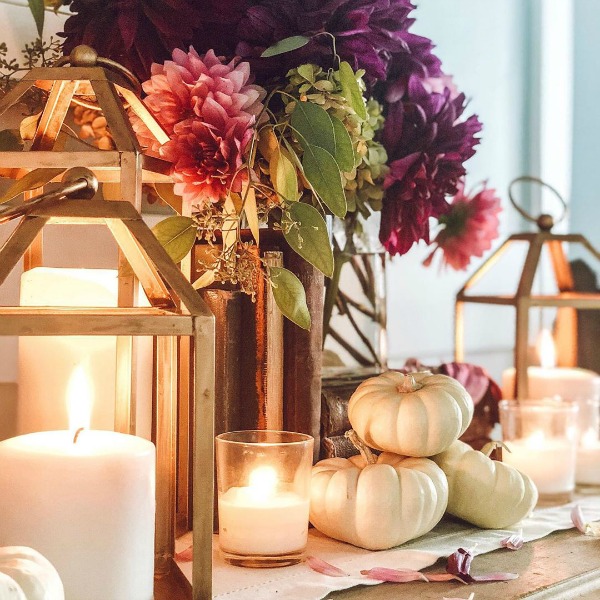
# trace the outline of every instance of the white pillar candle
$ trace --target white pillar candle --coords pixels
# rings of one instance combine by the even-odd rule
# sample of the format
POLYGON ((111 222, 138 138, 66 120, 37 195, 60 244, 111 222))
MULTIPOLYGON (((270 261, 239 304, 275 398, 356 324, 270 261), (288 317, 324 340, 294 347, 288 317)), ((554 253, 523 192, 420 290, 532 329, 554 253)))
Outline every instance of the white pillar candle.
POLYGON ((309 514, 309 501, 278 482, 275 470, 269 467, 258 467, 250 476, 249 486, 231 488, 219 496, 218 506, 219 512, 219 543, 222 550, 235 554, 246 555, 283 555, 301 550, 306 546, 309 514))
MULTIPOLYGON (((95 403, 91 419, 91 427, 95 429, 114 429, 115 372, 116 366, 116 336, 24 336, 19 339, 19 382, 18 433, 67 429, 68 417, 64 401, 69 380, 76 366, 83 366, 90 377, 95 397, 104 401, 95 403)), ((21 306, 116 307, 118 290, 117 270, 95 269, 74 269, 39 267, 23 273, 21 280, 21 306)))
POLYGON ((112 432, 87 430, 80 433, 76 444, 70 431, 38 432, 0 442, 0 546, 28 546, 42 553, 56 568, 63 582, 67 600, 149 600, 153 599, 155 490, 155 450, 151 443, 141 438, 112 432))
POLYGON ((575 486, 575 473, 576 441, 563 438, 547 438, 541 430, 524 439, 509 440, 505 442, 511 452, 503 452, 503 462, 514 467, 531 478, 537 487, 540 495, 550 495, 571 492, 575 486))
POLYGON ((600 486, 600 441, 598 438, 598 432, 592 428, 585 432, 581 438, 579 447, 577 453, 576 480, 578 484, 600 486))
MULTIPOLYGON (((600 376, 594 372, 586 369, 574 368, 530 366, 527 371, 528 377, 528 399, 536 400, 558 396, 565 400, 586 400, 599 397, 600 393, 600 376)), ((515 368, 509 368, 502 373, 502 393, 504 398, 514 398, 515 368)))

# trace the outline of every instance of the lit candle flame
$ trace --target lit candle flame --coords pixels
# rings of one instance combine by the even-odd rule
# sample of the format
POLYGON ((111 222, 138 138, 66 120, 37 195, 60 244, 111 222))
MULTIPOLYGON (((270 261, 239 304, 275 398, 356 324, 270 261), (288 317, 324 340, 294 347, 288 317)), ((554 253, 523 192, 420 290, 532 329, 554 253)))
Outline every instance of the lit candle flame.
POLYGON ((539 449, 540 446, 542 446, 545 440, 545 433, 541 430, 537 430, 526 438, 526 444, 529 448, 534 449, 539 449))
POLYGON ((551 332, 547 329, 542 329, 537 340, 537 350, 540 361, 540 365, 544 368, 554 368, 556 365, 556 351, 554 341, 551 332))
POLYGON ((252 471, 249 478, 249 491, 253 498, 257 500, 264 500, 272 496, 273 496, 278 483, 278 478, 276 470, 272 467, 268 466, 261 466, 252 471))
POLYGON ((93 399, 93 392, 91 384, 85 371, 82 366, 78 366, 73 372, 70 378, 67 389, 67 404, 69 420, 69 430, 74 433, 81 428, 90 429, 91 414, 93 399))

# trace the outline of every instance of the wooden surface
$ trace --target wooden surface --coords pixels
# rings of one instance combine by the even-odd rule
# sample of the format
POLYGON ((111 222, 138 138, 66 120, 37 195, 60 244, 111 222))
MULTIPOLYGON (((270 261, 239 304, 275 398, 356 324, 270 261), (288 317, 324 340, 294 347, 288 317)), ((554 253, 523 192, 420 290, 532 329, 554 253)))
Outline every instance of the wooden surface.
MULTIPOLYGON (((574 529, 554 534, 527 544, 519 551, 500 550, 475 557, 472 566, 472 573, 477 574, 496 571, 518 572, 519 578, 513 581, 464 585, 457 582, 431 583, 418 582, 403 584, 384 583, 376 586, 362 586, 331 594, 326 598, 333 600, 440 600, 444 597, 467 599, 472 591, 475 595, 475 600, 573 600, 600 600, 600 538, 586 537, 574 529)), ((183 585, 173 577, 156 581, 155 600, 189 600, 183 585)), ((446 560, 442 560, 437 564, 423 572, 439 572, 444 570, 446 560)))

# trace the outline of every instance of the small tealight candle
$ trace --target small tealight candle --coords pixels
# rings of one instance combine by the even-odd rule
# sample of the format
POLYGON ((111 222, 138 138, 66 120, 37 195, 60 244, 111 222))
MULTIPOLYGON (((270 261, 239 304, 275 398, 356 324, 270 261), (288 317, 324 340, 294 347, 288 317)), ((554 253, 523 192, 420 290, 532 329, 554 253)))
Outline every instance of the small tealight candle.
POLYGON ((283 566, 299 562, 307 542, 313 438, 306 435, 287 432, 267 431, 242 431, 217 435, 217 455, 219 534, 219 545, 226 561, 236 565, 260 567, 265 566, 283 566))
POLYGON ((575 466, 577 443, 577 417, 579 406, 574 403, 551 400, 541 401, 525 401, 521 403, 504 400, 499 405, 503 437, 509 452, 503 452, 503 461, 531 477, 538 489, 541 502, 561 501, 568 500, 575 486, 575 466))
POLYGON ((597 430, 590 428, 582 435, 577 453, 576 481, 579 485, 588 486, 600 486, 600 446, 599 433, 597 430))

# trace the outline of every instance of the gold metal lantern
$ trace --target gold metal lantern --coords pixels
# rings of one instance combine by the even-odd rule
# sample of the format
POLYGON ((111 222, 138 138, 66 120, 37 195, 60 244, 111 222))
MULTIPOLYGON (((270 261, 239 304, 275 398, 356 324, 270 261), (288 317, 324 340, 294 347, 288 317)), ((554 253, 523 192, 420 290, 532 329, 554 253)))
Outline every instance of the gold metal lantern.
POLYGON ((135 365, 137 336, 152 336, 154 341, 153 405, 152 428, 157 451, 157 502, 156 541, 157 573, 178 572, 173 560, 175 535, 193 528, 194 547, 193 584, 187 591, 195 600, 211 598, 212 531, 213 513, 214 317, 141 218, 142 183, 169 183, 169 163, 142 150, 130 123, 127 110, 136 114, 160 144, 170 139, 139 98, 139 84, 133 75, 113 61, 99 57, 90 47, 80 46, 53 67, 31 69, 0 102, 0 125, 8 121, 9 112, 32 87, 48 92, 33 138, 21 151, 0 151, 0 177, 18 180, 37 169, 56 169, 56 175, 49 183, 24 193, 25 202, 0 205, 0 223, 17 217, 21 220, 0 251, 0 285, 22 257, 25 271, 43 264, 43 231, 45 224, 105 225, 116 241, 119 252, 118 308, 0 307, 0 335, 23 336, 117 336, 115 430, 124 433, 136 433, 135 365), (64 144, 61 136, 69 110, 78 104, 103 113, 116 149, 106 150, 64 144), (85 189, 94 179, 104 185, 104 199, 85 200, 85 189), (151 306, 140 308, 138 295, 140 284, 151 306), (74 166, 62 183, 58 183, 65 168, 74 166), (106 184, 119 184, 108 191, 106 184))
POLYGON ((535 218, 520 207, 514 200, 512 193, 512 185, 524 180, 545 186, 558 197, 566 214, 566 205, 555 189, 534 177, 521 177, 513 181, 509 193, 511 202, 521 215, 538 225, 538 233, 521 233, 510 236, 475 272, 457 294, 455 310, 455 357, 458 362, 464 360, 465 350, 465 305, 469 303, 492 306, 512 306, 516 312, 516 325, 514 351, 514 365, 516 370, 514 398, 521 400, 528 397, 528 335, 532 309, 551 308, 558 309, 557 317, 563 333, 562 344, 568 351, 562 355, 562 366, 575 366, 577 358, 577 310, 600 309, 600 293, 587 293, 576 291, 572 271, 565 252, 565 244, 580 245, 594 260, 600 260, 600 254, 582 234, 556 234, 551 231, 556 222, 550 214, 543 214, 535 218), (470 290, 487 274, 492 272, 498 261, 513 245, 525 243, 527 247, 525 261, 518 275, 518 285, 515 294, 495 295, 475 295, 470 290), (534 278, 540 267, 543 249, 548 249, 554 279, 558 290, 556 294, 533 294, 534 278))

